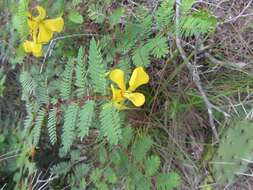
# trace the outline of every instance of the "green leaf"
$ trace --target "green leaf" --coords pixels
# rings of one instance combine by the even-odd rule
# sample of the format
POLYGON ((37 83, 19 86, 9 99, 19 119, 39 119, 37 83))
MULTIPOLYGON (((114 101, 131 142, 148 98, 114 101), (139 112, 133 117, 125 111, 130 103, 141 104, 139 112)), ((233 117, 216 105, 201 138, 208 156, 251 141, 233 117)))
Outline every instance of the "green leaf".
POLYGON ((82 24, 84 20, 82 15, 78 12, 74 10, 70 10, 69 15, 70 22, 71 21, 74 23, 78 24, 82 24))
POLYGON ((77 63, 75 69, 76 76, 76 80, 75 84, 78 88, 77 89, 78 97, 83 97, 85 94, 86 84, 87 76, 86 78, 87 70, 85 65, 86 61, 84 57, 84 48, 82 47, 80 47, 78 52, 77 63))
POLYGON ((87 101, 81 108, 79 114, 79 121, 78 125, 79 135, 78 134, 82 141, 84 137, 88 135, 89 129, 92 123, 92 121, 94 116, 95 106, 95 102, 91 100, 89 101, 87 101))
POLYGON ((145 158, 146 154, 150 149, 153 143, 153 142, 150 136, 144 136, 142 137, 135 143, 134 144, 132 147, 132 154, 135 158, 137 161, 141 161, 145 158))
POLYGON ((72 91, 72 82, 73 78, 74 64, 72 59, 70 59, 67 64, 61 78, 61 89, 60 87, 61 95, 62 99, 69 99, 72 91))
POLYGON ((144 46, 151 50, 151 55, 152 55, 157 58, 161 58, 165 56, 166 56, 166 53, 167 55, 169 51, 168 49, 168 45, 167 38, 165 37, 159 36, 157 36, 154 38, 149 39, 147 44, 144 46))
POLYGON ((27 19, 27 14, 28 10, 29 0, 19 0, 18 7, 18 11, 16 16, 14 20, 15 20, 14 24, 17 26, 13 26, 18 29, 19 35, 20 33, 21 38, 25 38, 29 33, 27 19))
POLYGON ((181 179, 180 181, 180 176, 176 173, 171 173, 167 174, 163 173, 161 174, 159 174, 156 178, 156 184, 157 190, 173 190, 171 189, 176 188, 180 185, 181 179))
POLYGON ((36 84, 30 73, 26 71, 23 71, 20 75, 20 80, 19 78, 22 88, 22 100, 25 100, 29 98, 30 96, 30 95, 34 94, 36 88, 36 84))
POLYGON ((89 54, 89 71, 92 84, 93 89, 94 87, 95 92, 105 95, 106 93, 107 86, 106 73, 106 66, 103 62, 102 56, 96 42, 94 38, 93 37, 90 43, 89 54))
POLYGON ((120 23, 120 20, 123 15, 124 15, 125 11, 125 9, 123 8, 119 8, 113 11, 111 16, 110 17, 110 22, 112 26, 116 25, 116 24, 120 23))
POLYGON ((163 0, 161 4, 158 8, 155 14, 155 18, 156 18, 157 25, 159 28, 163 28, 167 26, 171 23, 171 21, 174 11, 173 6, 174 8, 175 0, 163 0))
POLYGON ((95 168, 95 170, 93 170, 90 177, 92 182, 96 183, 96 182, 100 181, 100 179, 102 176, 102 170, 98 168, 95 168))
POLYGON ((195 12, 190 15, 187 15, 181 18, 180 21, 179 26, 179 30, 180 34, 184 37, 190 37, 197 34, 201 34, 210 33, 214 31, 215 31, 217 24, 217 20, 215 16, 208 10, 206 10, 202 9, 204 10, 199 10, 195 12))
POLYGON ((92 4, 91 6, 90 4, 88 11, 88 15, 92 21, 93 20, 96 23, 101 23, 99 24, 103 23, 106 17, 107 16, 103 13, 103 9, 102 6, 94 4, 92 4))
POLYGON ((133 135, 133 128, 132 130, 131 126, 129 126, 122 129, 122 134, 121 145, 125 148, 127 148, 130 143, 131 139, 132 141, 133 135))
POLYGON ((149 66, 150 62, 149 57, 149 49, 144 46, 136 48, 133 54, 132 61, 133 59, 133 64, 138 67, 140 66, 145 67, 149 66))
POLYGON ((70 162, 61 162, 57 164, 52 166, 50 170, 51 173, 58 175, 63 175, 63 176, 67 174, 69 171, 71 167, 71 166, 70 162))
POLYGON ((82 0, 72 0, 72 4, 73 6, 77 6, 78 4, 82 3, 82 0))
POLYGON ((53 146, 57 141, 56 127, 57 119, 57 112, 56 108, 53 108, 49 110, 49 114, 48 119, 47 127, 49 135, 50 142, 53 146))
POLYGON ((148 176, 152 176, 156 174, 155 173, 158 171, 160 164, 160 160, 159 156, 155 155, 154 156, 150 156, 147 160, 146 159, 144 163, 145 165, 145 171, 148 176))
POLYGON ((142 176, 136 184, 136 190, 150 190, 151 188, 151 183, 150 179, 149 179, 144 176, 142 176))
POLYGON ((45 118, 46 111, 44 109, 40 109, 38 113, 35 120, 35 125, 33 129, 33 143, 36 147, 38 145, 40 137, 42 125, 43 125, 43 122, 45 118))
POLYGON ((104 146, 103 146, 99 148, 99 160, 101 164, 105 164, 107 160, 107 154, 106 150, 104 146))
POLYGON ((66 154, 70 148, 72 144, 75 139, 75 130, 77 118, 79 106, 75 103, 71 103, 73 104, 69 105, 65 113, 64 114, 64 119, 63 130, 61 139, 62 139, 63 150, 66 154))
POLYGON ((182 2, 180 6, 180 12, 183 14, 187 13, 192 7, 193 5, 196 1, 197 0, 182 0, 182 2))
POLYGON ((112 104, 105 104, 103 106, 99 116, 101 124, 101 130, 103 135, 106 136, 106 137, 108 141, 111 145, 117 145, 121 137, 121 122, 119 112, 112 104))
POLYGON ((117 178, 116 174, 113 170, 112 168, 107 168, 104 173, 104 176, 108 182, 112 184, 116 184, 117 180, 117 178))

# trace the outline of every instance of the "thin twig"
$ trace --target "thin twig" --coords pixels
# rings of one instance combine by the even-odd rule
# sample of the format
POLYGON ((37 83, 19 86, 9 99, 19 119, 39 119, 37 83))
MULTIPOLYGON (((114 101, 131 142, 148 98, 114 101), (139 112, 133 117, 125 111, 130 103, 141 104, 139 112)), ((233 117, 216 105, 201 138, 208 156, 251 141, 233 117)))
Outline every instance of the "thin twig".
POLYGON ((245 14, 244 14, 247 9, 248 9, 251 4, 252 4, 253 0, 250 0, 249 2, 240 13, 240 14, 230 19, 223 22, 222 24, 227 23, 229 23, 234 22, 240 18, 244 17, 251 16, 253 15, 253 13, 245 14))
POLYGON ((180 8, 181 0, 176 0, 176 44, 179 51, 183 60, 186 62, 187 67, 189 71, 192 76, 193 80, 199 91, 206 105, 209 117, 209 122, 211 126, 214 136, 216 142, 220 141, 219 140, 218 132, 217 131, 215 125, 213 114, 213 108, 215 108, 215 107, 209 100, 201 84, 200 77, 197 68, 193 66, 189 59, 188 59, 184 50, 181 45, 181 41, 178 28, 179 24, 180 14, 180 8))

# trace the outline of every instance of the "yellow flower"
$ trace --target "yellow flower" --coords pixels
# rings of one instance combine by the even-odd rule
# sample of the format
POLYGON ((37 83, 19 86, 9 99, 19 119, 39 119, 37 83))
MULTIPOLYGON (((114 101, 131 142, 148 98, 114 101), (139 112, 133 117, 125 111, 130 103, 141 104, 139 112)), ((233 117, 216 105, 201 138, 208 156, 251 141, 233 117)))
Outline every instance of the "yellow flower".
POLYGON ((26 53, 31 53, 35 56, 37 57, 41 57, 43 53, 42 48, 42 44, 34 42, 35 41, 30 41, 26 40, 23 44, 24 49, 26 53))
POLYGON ((55 32, 60 32, 63 30, 64 22, 64 21, 62 17, 60 17, 53 19, 45 19, 46 15, 46 12, 44 8, 40 6, 37 6, 36 8, 38 12, 38 15, 34 17, 33 17, 31 13, 28 13, 28 25, 30 29, 30 32, 33 38, 36 43, 46 43, 52 39, 54 31, 55 32))
POLYGON ((123 105, 123 101, 126 99, 130 100, 134 105, 138 107, 142 106, 145 102, 145 97, 142 93, 134 92, 138 87, 149 82, 149 78, 148 74, 144 71, 143 67, 137 67, 133 72, 131 77, 129 81, 129 86, 127 90, 124 78, 124 71, 120 70, 121 69, 116 69, 110 72, 109 77, 114 83, 116 83, 119 88, 120 89, 115 89, 113 84, 112 86, 111 84, 112 95, 112 99, 116 107, 117 107, 121 109, 127 108, 123 105))

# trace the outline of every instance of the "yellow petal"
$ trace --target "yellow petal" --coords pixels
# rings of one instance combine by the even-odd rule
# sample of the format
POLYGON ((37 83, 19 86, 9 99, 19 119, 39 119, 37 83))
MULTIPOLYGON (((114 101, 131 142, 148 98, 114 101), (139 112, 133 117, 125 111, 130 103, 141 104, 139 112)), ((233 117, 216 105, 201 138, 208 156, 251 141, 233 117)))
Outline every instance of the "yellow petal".
POLYGON ((43 53, 42 48, 42 44, 38 44, 32 41, 28 41, 28 40, 24 42, 23 45, 24 49, 26 53, 31 53, 35 56, 38 57, 42 56, 43 53))
POLYGON ((145 96, 141 93, 124 93, 124 97, 130 100, 134 105, 138 107, 142 106, 145 102, 145 96))
POLYGON ((122 90, 116 89, 115 89, 113 85, 111 85, 112 95, 112 100, 115 102, 119 102, 124 100, 124 98, 122 94, 122 90))
POLYGON ((30 30, 37 30, 38 28, 38 22, 34 21, 35 20, 28 19, 28 26, 30 30))
POLYGON ((45 26, 42 22, 40 25, 39 23, 39 27, 38 40, 37 38, 38 42, 39 43, 46 43, 50 41, 53 35, 53 32, 46 27, 45 26))
POLYGON ((55 19, 48 19, 44 21, 43 22, 45 27, 46 27, 50 30, 54 32, 61 32, 63 30, 64 22, 63 18, 61 17, 59 17, 55 19))
POLYGON ((43 53, 42 48, 42 44, 33 43, 32 51, 33 55, 37 57, 41 57, 43 53))
POLYGON ((129 82, 129 86, 128 90, 131 91, 133 91, 140 86, 149 82, 149 78, 148 74, 144 71, 143 67, 137 67, 133 72, 129 82))
POLYGON ((118 69, 115 69, 111 71, 109 77, 113 82, 117 84, 119 88, 123 91, 125 91, 126 88, 125 83, 124 76, 124 72, 122 70, 118 69))
POLYGON ((33 20, 39 21, 43 20, 46 16, 46 12, 44 8, 40 6, 36 6, 36 8, 38 12, 38 16, 32 18, 35 19, 33 20))
POLYGON ((32 52, 32 44, 33 42, 26 40, 23 44, 24 49, 26 53, 28 53, 32 52))

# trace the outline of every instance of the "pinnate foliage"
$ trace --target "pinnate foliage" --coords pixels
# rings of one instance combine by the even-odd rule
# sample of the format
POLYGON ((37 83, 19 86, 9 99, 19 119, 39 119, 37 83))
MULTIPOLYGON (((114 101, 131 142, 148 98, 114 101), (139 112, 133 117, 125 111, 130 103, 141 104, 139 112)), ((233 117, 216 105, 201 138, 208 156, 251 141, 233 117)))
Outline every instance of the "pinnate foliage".
POLYGON ((92 123, 95 113, 95 102, 91 100, 92 101, 88 101, 80 108, 79 117, 78 129, 79 131, 79 136, 81 139, 81 141, 84 137, 88 135, 89 129, 92 123))
POLYGON ((56 129, 57 119, 57 109, 55 108, 53 108, 49 110, 47 125, 47 128, 49 136, 50 143, 53 145, 57 142, 57 133, 56 129))
POLYGON ((68 152, 72 144, 75 139, 75 130, 77 119, 79 107, 78 104, 74 103, 72 103, 72 104, 68 106, 65 113, 64 114, 64 122, 62 134, 62 140, 63 150, 64 152, 68 152))
POLYGON ((60 87, 61 93, 61 97, 64 99, 69 99, 71 94, 72 84, 74 68, 73 60, 71 58, 66 65, 65 69, 62 75, 61 84, 61 89, 60 87))
POLYGON ((157 189, 160 190, 171 190, 179 186, 180 182, 180 178, 178 174, 176 173, 171 173, 167 174, 161 173, 163 174, 158 175, 156 178, 157 189))
POLYGON ((107 84, 106 75, 106 66, 103 60, 101 53, 97 44, 97 43, 93 37, 90 43, 89 54, 89 71, 92 84, 93 88, 94 88, 95 92, 102 94, 106 94, 106 88, 107 84))
POLYGON ((160 166, 160 158, 158 156, 154 155, 151 156, 146 160, 145 161, 146 174, 149 176, 153 176, 158 170, 160 166))
POLYGON ((86 64, 85 66, 86 61, 84 55, 84 48, 82 47, 80 47, 78 52, 77 61, 76 68, 75 66, 76 80, 75 84, 77 87, 77 92, 79 97, 81 97, 85 94, 86 84, 86 75, 87 73, 86 68, 86 64))
POLYGON ((135 158, 137 161, 141 161, 145 158, 146 154, 150 149, 153 143, 153 142, 150 136, 145 136, 141 137, 137 142, 135 142, 132 148, 132 153, 135 158))
POLYGON ((99 116, 101 124, 101 130, 102 134, 106 137, 108 141, 111 145, 117 145, 121 137, 121 121, 119 111, 111 104, 105 104, 103 107, 99 116))
POLYGON ((35 121, 35 124, 33 130, 33 142, 34 146, 37 146, 39 142, 41 131, 41 129, 43 125, 43 123, 45 119, 45 115, 46 113, 44 109, 42 109, 38 111, 35 121))

